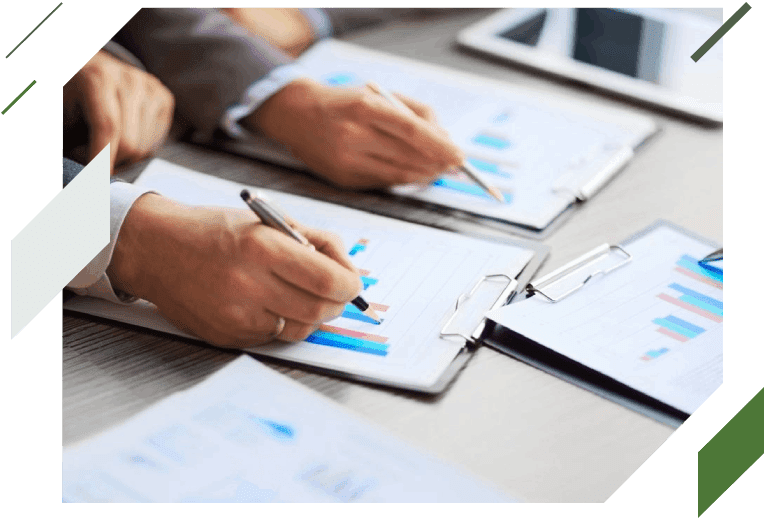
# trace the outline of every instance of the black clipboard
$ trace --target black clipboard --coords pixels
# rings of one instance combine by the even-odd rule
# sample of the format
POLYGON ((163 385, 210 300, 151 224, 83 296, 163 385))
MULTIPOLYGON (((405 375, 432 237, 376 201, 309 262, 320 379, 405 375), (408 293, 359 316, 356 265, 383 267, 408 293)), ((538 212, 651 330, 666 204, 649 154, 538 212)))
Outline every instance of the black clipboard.
MULTIPOLYGON (((482 344, 494 349, 578 386, 672 427, 679 427, 690 415, 626 384, 572 359, 491 320, 487 319, 487 324, 481 340, 482 344)), ((659 220, 616 245, 604 244, 534 282, 527 285, 524 289, 529 295, 538 294, 554 303, 579 290, 586 290, 587 283, 596 276, 606 276, 612 271, 631 262, 628 245, 659 227, 666 226, 714 248, 720 246, 715 242, 667 221, 659 220), (600 254, 608 254, 615 251, 622 259, 622 263, 617 263, 605 271, 591 272, 572 290, 560 295, 551 296, 544 293, 545 287, 569 275, 580 268, 596 260, 600 254)))

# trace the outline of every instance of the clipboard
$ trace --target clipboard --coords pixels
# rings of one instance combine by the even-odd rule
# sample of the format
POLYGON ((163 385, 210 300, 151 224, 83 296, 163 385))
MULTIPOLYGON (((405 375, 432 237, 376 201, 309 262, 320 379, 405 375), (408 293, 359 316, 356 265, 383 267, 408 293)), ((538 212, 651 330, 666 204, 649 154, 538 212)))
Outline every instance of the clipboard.
MULTIPOLYGON (((473 234, 467 235, 365 214, 358 211, 283 193, 273 192, 266 197, 278 196, 276 203, 299 220, 309 221, 294 212, 299 211, 312 217, 314 225, 345 222, 354 237, 366 235, 373 243, 383 244, 389 239, 389 251, 372 254, 367 260, 382 257, 377 267, 392 261, 397 278, 383 289, 394 292, 400 286, 400 298, 378 300, 381 304, 399 302, 396 308, 417 310, 417 314, 406 312, 388 315, 408 322, 400 329, 393 319, 373 330, 345 314, 331 323, 324 336, 345 335, 346 345, 337 349, 315 337, 309 346, 303 342, 240 349, 258 358, 276 361, 362 382, 405 389, 428 394, 437 394, 444 391, 464 366, 478 345, 441 329, 441 322, 447 330, 455 322, 455 315, 450 313, 451 303, 438 294, 450 294, 450 298, 477 277, 490 272, 491 265, 501 267, 505 272, 500 276, 484 276, 470 292, 472 299, 493 298, 496 305, 503 303, 521 286, 526 285, 548 254, 548 246, 527 240, 473 234), (370 347, 364 340, 386 343, 386 354, 365 356, 351 351, 370 347), (414 286, 400 282, 411 267, 417 268, 412 276, 418 283, 414 286), (444 278, 446 272, 454 273, 455 283, 444 278), (416 296, 415 306, 405 307, 411 296, 416 296), (419 251, 408 251, 411 244, 419 244, 419 251), (450 266, 448 271, 440 268, 445 261, 450 266), (420 288, 438 288, 434 293, 420 288), (405 348, 396 352, 397 345, 405 348)), ((209 204, 243 204, 237 195, 244 186, 154 159, 135 183, 190 205, 209 204)), ((204 345, 201 340, 176 328, 161 316, 152 303, 141 301, 126 306, 86 296, 75 296, 64 301, 65 310, 185 338, 204 345)), ((483 326, 486 307, 478 309, 476 322, 470 324, 470 331, 483 326)), ((384 269, 361 276, 380 274, 380 286, 385 285, 384 269)), ((461 311, 470 306, 463 305, 465 298, 461 297, 457 305, 461 311)), ((375 286, 379 280, 370 280, 363 282, 375 286)))
MULTIPOLYGON (((686 410, 682 410, 630 385, 619 379, 563 354, 555 348, 544 345, 487 317, 488 322, 480 340, 485 345, 553 375, 672 427, 679 427, 691 414, 686 410)), ((604 244, 544 276, 529 283, 518 289, 528 297, 536 297, 551 305, 557 305, 579 293, 584 292, 598 278, 611 276, 636 261, 630 251, 633 243, 663 226, 708 246, 710 250, 720 246, 706 238, 666 221, 660 220, 618 244, 604 244), (607 267, 602 267, 604 257, 611 257, 612 261, 606 263, 607 267), (555 285, 563 282, 563 288, 554 289, 555 285)), ((720 351, 723 342, 720 338, 720 351)))

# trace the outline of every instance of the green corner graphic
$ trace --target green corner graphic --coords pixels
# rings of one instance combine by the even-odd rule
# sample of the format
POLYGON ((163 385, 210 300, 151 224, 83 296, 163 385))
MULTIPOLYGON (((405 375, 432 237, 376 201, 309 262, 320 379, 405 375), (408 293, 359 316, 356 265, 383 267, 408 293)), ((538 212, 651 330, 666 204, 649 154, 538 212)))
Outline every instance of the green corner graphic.
POLYGON ((702 515, 721 495, 763 455, 765 432, 764 407, 764 389, 758 392, 698 453, 698 516, 702 515))

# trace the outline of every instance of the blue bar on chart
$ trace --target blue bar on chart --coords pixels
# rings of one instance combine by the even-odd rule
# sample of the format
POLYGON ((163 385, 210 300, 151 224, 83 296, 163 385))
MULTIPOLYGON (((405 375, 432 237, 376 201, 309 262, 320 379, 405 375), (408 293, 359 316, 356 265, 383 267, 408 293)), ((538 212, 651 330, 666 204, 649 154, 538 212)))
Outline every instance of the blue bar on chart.
POLYGON ((346 349, 374 355, 383 356, 387 356, 387 345, 375 342, 319 330, 318 330, 303 341, 320 345, 346 349))
POLYGON ((697 274, 708 278, 718 282, 723 282, 723 277, 722 270, 716 269, 716 271, 705 268, 698 264, 698 260, 688 255, 683 255, 681 259, 675 264, 678 266, 697 274))
POLYGON ((366 276, 361 276, 361 280, 363 284, 364 290, 368 289, 369 287, 378 283, 378 279, 373 278, 366 276))
MULTIPOLYGON (((468 183, 445 177, 435 180, 432 185, 466 194, 494 200, 491 196, 484 191, 478 184, 468 183)), ((512 193, 503 192, 506 204, 512 201, 512 193)))
POLYGON ((373 319, 365 315, 352 304, 347 304, 342 314, 342 317, 366 323, 369 323, 377 325, 378 323, 373 319))
POLYGON ((355 256, 356 254, 365 250, 368 244, 368 239, 361 238, 354 245, 349 252, 349 256, 355 256))
POLYGON ((721 317, 723 316, 723 310, 713 305, 708 304, 694 297, 685 295, 680 297, 680 300, 696 307, 700 309, 704 310, 721 317))
POLYGON ((251 417, 256 420, 257 420, 272 437, 281 440, 289 440, 293 439, 295 435, 295 431, 291 426, 266 419, 251 417))
POLYGON ((674 316, 669 315, 664 318, 657 318, 653 320, 653 323, 677 333, 690 339, 693 339, 706 330, 702 328, 674 316))
POLYGON ((479 170, 490 174, 500 176, 507 179, 512 179, 513 175, 500 169, 498 165, 494 163, 480 159, 472 157, 468 157, 467 160, 469 163, 479 170))
POLYGON ((512 115, 512 111, 510 110, 506 110, 496 116, 493 121, 494 124, 501 125, 507 123, 512 115))
POLYGON ((655 359, 668 352, 669 352, 669 348, 662 348, 658 350, 651 350, 647 351, 645 355, 643 355, 640 359, 645 361, 649 361, 655 359))
POLYGON ((342 86, 351 84, 356 81, 356 77, 353 73, 347 72, 338 72, 340 73, 335 73, 325 78, 325 83, 330 86, 342 86))
MULTIPOLYGON (((723 302, 714 298, 710 297, 698 292, 692 290, 686 287, 676 283, 669 284, 669 288, 673 289, 697 300, 721 310, 723 309, 723 302)), ((681 300, 686 301, 682 297, 681 300)))
POLYGON ((502 137, 495 135, 484 133, 482 133, 475 136, 472 140, 473 143, 490 148, 497 150, 504 150, 510 147, 511 143, 506 139, 502 137))

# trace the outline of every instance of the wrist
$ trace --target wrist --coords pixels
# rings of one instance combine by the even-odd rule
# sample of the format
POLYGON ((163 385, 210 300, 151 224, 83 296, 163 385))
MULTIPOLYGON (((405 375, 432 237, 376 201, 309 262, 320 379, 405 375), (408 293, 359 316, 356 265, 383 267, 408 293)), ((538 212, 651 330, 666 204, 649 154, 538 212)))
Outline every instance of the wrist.
POLYGON ((147 193, 136 200, 124 220, 120 229, 107 273, 113 288, 134 297, 152 300, 151 288, 153 284, 152 264, 157 259, 155 244, 163 242, 174 214, 177 210, 177 204, 155 193, 147 193))
POLYGON ((243 126, 249 130, 257 130, 270 138, 280 142, 287 142, 291 131, 289 122, 297 119, 307 119, 304 115, 313 110, 313 106, 318 98, 317 92, 322 86, 315 81, 308 78, 297 78, 289 83, 266 100, 261 105, 255 112, 246 117, 242 121, 243 126))

